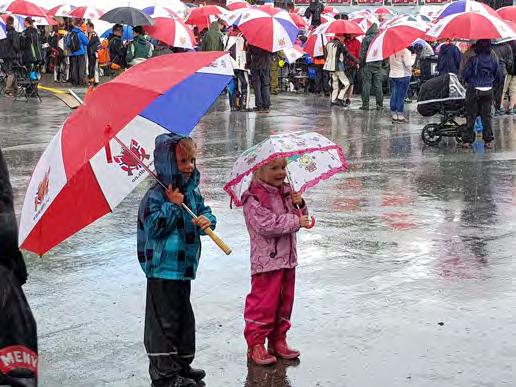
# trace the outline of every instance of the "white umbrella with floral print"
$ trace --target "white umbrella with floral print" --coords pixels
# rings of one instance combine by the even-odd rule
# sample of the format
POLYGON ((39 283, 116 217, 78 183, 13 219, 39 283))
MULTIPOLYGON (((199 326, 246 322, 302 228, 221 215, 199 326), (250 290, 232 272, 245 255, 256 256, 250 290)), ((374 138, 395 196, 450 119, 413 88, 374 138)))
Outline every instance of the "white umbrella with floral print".
POLYGON ((297 132, 288 134, 274 135, 262 142, 248 149, 235 161, 228 182, 223 189, 230 195, 232 200, 237 206, 242 206, 241 197, 248 188, 252 180, 254 172, 262 166, 277 158, 287 158, 287 174, 293 190, 302 193, 319 183, 319 182, 347 169, 347 164, 341 147, 320 134, 313 132, 297 132))

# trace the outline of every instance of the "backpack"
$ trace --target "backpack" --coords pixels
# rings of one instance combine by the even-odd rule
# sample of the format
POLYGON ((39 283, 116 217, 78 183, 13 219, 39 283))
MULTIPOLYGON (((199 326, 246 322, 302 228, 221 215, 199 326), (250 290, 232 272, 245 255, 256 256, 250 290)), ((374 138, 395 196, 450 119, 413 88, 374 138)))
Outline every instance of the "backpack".
POLYGON ((109 47, 109 43, 108 39, 104 39, 101 43, 100 47, 98 51, 98 61, 100 66, 108 64, 111 60, 110 61, 109 47))
POLYGON ((68 43, 69 47, 69 48, 72 53, 80 50, 81 48, 81 43, 77 32, 71 30, 68 43))

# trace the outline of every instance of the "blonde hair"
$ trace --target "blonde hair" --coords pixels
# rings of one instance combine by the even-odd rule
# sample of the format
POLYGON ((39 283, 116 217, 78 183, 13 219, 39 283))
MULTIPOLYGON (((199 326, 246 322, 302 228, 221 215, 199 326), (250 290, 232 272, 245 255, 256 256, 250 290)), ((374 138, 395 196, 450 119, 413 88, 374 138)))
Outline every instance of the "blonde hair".
POLYGON ((185 137, 178 142, 176 148, 176 154, 179 153, 183 154, 187 156, 187 158, 191 157, 195 157, 197 152, 197 146, 196 144, 191 137, 185 137))

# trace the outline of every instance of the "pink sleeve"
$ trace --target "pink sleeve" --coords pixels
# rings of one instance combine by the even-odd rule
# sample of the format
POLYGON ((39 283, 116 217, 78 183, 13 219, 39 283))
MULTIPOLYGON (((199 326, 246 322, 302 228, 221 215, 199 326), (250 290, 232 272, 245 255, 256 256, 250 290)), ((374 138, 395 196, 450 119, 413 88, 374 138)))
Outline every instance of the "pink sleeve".
POLYGON ((289 213, 278 215, 266 208, 260 205, 258 201, 253 198, 249 198, 244 205, 244 215, 249 225, 260 235, 267 238, 272 238, 279 237, 286 234, 290 234, 296 232, 300 229, 299 218, 296 214, 289 213))

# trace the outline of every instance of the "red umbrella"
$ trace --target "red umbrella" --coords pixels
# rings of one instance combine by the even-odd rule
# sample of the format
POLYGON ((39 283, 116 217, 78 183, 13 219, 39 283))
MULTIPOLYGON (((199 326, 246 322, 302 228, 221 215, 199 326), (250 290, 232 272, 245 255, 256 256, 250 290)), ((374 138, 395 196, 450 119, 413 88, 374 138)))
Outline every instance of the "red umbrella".
POLYGON ((316 29, 313 33, 320 33, 342 35, 363 35, 364 33, 362 29, 355 23, 351 21, 345 20, 341 20, 339 19, 323 24, 316 29))
POLYGON ((374 10, 374 15, 378 16, 381 15, 394 15, 394 13, 393 11, 386 7, 380 7, 374 10))
POLYGON ((387 28, 375 37, 369 46, 366 58, 366 62, 374 62, 383 60, 411 45, 416 39, 425 37, 426 28, 415 22, 407 22, 402 24, 398 24, 387 28))
POLYGON ((301 28, 306 28, 308 27, 308 23, 306 19, 300 15, 296 13, 290 12, 289 14, 291 18, 294 22, 298 28, 303 29, 301 28))
POLYGON ((197 26, 201 32, 205 28, 209 28, 210 24, 218 19, 220 15, 227 13, 225 9, 218 6, 211 5, 207 6, 194 8, 192 10, 185 20, 186 24, 197 26))
POLYGON ((150 26, 145 26, 145 31, 152 37, 169 45, 169 46, 189 49, 193 49, 195 45, 195 38, 191 29, 191 27, 187 26, 183 21, 178 18, 159 17, 152 19, 154 20, 154 24, 150 26))
POLYGON ((55 16, 65 16, 75 8, 74 6, 66 4, 62 4, 52 8, 48 10, 47 15, 54 17, 55 16))
POLYGON ((66 17, 85 19, 100 19, 101 16, 104 15, 105 11, 97 8, 86 6, 83 6, 75 8, 65 16, 68 16, 66 17))
POLYGON ((37 16, 46 17, 47 15, 43 9, 37 5, 31 2, 24 0, 13 0, 15 1, 8 2, 2 6, 0 6, 0 13, 9 13, 18 15, 29 16, 37 16))
POLYGON ((338 9, 334 8, 336 7, 329 6, 325 6, 322 13, 325 14, 334 14, 334 15, 339 13, 338 9))
POLYGON ((514 22, 516 22, 516 6, 512 5, 514 6, 509 6, 501 8, 496 11, 502 19, 508 20, 514 22))
POLYGON ((230 11, 234 11, 239 9, 250 8, 251 6, 250 4, 245 1, 236 1, 229 3, 229 1, 226 5, 226 6, 230 11))

